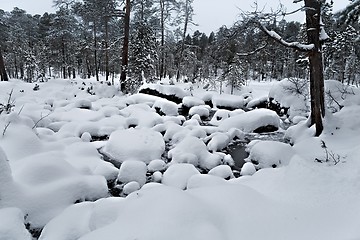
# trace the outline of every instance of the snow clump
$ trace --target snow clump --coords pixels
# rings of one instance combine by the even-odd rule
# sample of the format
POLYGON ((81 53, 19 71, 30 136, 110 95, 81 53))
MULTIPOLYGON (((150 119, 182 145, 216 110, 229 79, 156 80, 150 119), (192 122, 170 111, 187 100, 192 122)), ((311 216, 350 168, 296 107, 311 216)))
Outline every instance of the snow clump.
POLYGON ((105 146, 102 151, 111 158, 121 163, 127 160, 135 160, 142 161, 148 163, 155 159, 159 159, 165 150, 165 143, 162 135, 158 132, 151 129, 146 128, 142 129, 132 129, 120 130, 114 131, 110 136, 109 140, 105 146))

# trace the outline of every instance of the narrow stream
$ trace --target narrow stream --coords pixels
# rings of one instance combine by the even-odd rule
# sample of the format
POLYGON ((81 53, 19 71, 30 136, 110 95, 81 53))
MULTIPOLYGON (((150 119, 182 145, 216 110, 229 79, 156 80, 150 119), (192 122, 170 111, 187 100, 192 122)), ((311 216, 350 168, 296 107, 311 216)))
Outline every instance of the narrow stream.
POLYGON ((268 140, 272 141, 287 142, 284 138, 284 132, 285 131, 281 130, 280 131, 265 133, 258 134, 254 133, 246 134, 245 140, 241 141, 233 141, 225 150, 225 152, 231 155, 233 159, 235 164, 233 168, 236 171, 240 171, 242 167, 245 163, 244 159, 248 157, 249 153, 247 152, 246 151, 246 147, 249 142, 253 140, 263 140, 261 141, 268 140))

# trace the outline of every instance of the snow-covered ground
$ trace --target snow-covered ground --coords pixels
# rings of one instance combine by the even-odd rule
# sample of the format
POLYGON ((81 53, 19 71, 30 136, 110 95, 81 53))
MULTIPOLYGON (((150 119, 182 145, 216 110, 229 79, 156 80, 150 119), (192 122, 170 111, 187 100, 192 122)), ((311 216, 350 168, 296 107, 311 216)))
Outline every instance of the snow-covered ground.
POLYGON ((313 137, 314 129, 307 127, 306 98, 303 92, 295 93, 290 81, 286 79, 280 82, 265 83, 251 82, 237 96, 221 95, 187 85, 169 86, 156 84, 144 86, 183 100, 177 103, 158 97, 142 94, 124 96, 114 87, 88 80, 52 80, 39 84, 39 90, 34 90, 35 85, 16 80, 0 83, 0 100, 1 105, 0 126, 0 239, 32 239, 29 232, 43 240, 97 240, 102 239, 183 240, 288 239, 295 240, 360 240, 360 123, 360 91, 331 82, 327 83, 329 113, 324 120, 325 129, 321 137, 313 137), (232 171, 234 160, 222 150, 235 139, 245 140, 247 134, 268 125, 285 133, 291 144, 253 139, 248 145, 249 155, 239 177, 235 177, 232 171), (268 96, 281 105, 290 109, 288 117, 279 118, 273 111, 261 109, 246 112, 229 108, 245 108, 250 101, 259 102, 268 96), (184 106, 190 109, 188 117, 177 114, 184 106), (283 121, 297 123, 286 130, 282 129, 283 121))

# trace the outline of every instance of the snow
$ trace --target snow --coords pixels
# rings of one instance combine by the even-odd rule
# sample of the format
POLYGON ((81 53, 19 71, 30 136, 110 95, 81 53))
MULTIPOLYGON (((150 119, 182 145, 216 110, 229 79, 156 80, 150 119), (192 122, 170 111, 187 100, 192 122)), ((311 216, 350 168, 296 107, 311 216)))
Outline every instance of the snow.
MULTIPOLYGON (((308 128, 307 112, 291 111, 293 126, 286 130, 281 129, 280 118, 271 110, 257 109, 246 112, 238 110, 218 110, 208 127, 207 121, 200 119, 199 110, 190 118, 175 115, 169 110, 160 117, 153 105, 166 109, 174 109, 179 106, 161 98, 136 94, 128 97, 118 92, 115 87, 102 85, 94 81, 90 83, 98 92, 94 97, 79 89, 82 81, 50 80, 46 83, 39 83, 40 89, 36 92, 32 90, 33 85, 14 80, 7 83, 1 82, 2 101, 6 101, 7 94, 14 87, 15 107, 11 114, 0 114, 0 128, 4 133, 0 137, 0 239, 32 239, 25 225, 31 229, 42 230, 40 240, 107 239, 180 240, 184 239, 233 240, 241 238, 248 239, 336 240, 341 239, 347 240, 360 239, 360 231, 358 225, 360 221, 360 165, 359 161, 360 129, 358 122, 360 109, 360 91, 353 87, 342 97, 341 91, 347 87, 334 82, 325 83, 343 107, 339 108, 335 102, 328 102, 323 134, 314 138, 314 127, 308 128), (223 150, 236 137, 243 139, 255 139, 247 145, 250 152, 249 161, 240 170, 240 178, 233 170, 234 160, 223 150), (256 128, 271 125, 279 128, 278 134, 285 133, 291 144, 262 139, 265 135, 252 133, 256 128), (116 179, 122 183, 120 197, 112 197, 111 187, 116 179), (120 169, 103 160, 102 153, 119 163, 120 169), (41 116, 47 116, 37 124, 41 116), (19 89, 25 89, 25 93, 20 93, 19 89)), ((272 86, 271 97, 292 108, 300 98, 282 92, 285 81, 278 83, 249 82, 253 99, 259 99, 267 94, 272 86)), ((191 98, 184 85, 179 84, 169 88, 181 89, 187 94, 184 102, 190 107, 205 105, 201 100, 218 98, 220 102, 222 97, 212 92, 206 92, 199 88, 191 98)), ((167 86, 161 86, 163 92, 169 93, 181 90, 169 90, 167 86)), ((245 100, 242 95, 233 98, 245 100)))
POLYGON ((210 107, 206 105, 201 105, 197 106, 194 106, 190 108, 189 113, 190 116, 193 116, 197 114, 198 115, 202 118, 206 118, 209 117, 210 113, 210 107))
POLYGON ((190 177, 197 174, 200 174, 198 170, 191 164, 173 164, 169 166, 169 167, 164 173, 163 175, 162 182, 164 185, 170 186, 181 189, 185 189, 187 185, 187 183, 190 177))
POLYGON ((181 99, 185 97, 190 95, 188 92, 181 88, 177 86, 173 85, 168 85, 150 84, 145 84, 140 88, 139 92, 140 91, 143 89, 149 88, 150 89, 155 90, 160 93, 165 95, 170 96, 172 95, 177 97, 181 99))
POLYGON ((109 140, 106 144, 102 151, 113 159, 121 163, 127 160, 135 160, 142 161, 148 163, 152 160, 160 158, 163 153, 165 149, 165 143, 161 134, 160 133, 150 129, 132 129, 118 130, 113 132, 110 136, 109 140))
POLYGON ((280 120, 278 115, 273 111, 266 109, 257 109, 250 111, 242 114, 236 115, 224 120, 220 123, 219 128, 224 131, 228 131, 232 128, 237 128, 245 132, 252 132, 257 129, 261 127, 270 126, 277 128, 279 128, 280 120))
POLYGON ((254 163, 257 169, 265 168, 276 167, 287 165, 290 161, 294 154, 293 148, 288 144, 280 142, 274 141, 269 141, 263 140, 265 141, 257 141, 249 147, 249 155, 246 161, 250 161, 254 163))
POLYGON ((190 96, 185 96, 182 100, 182 104, 187 107, 190 108, 196 106, 203 105, 206 103, 203 100, 196 97, 190 96))
POLYGON ((215 107, 220 108, 229 108, 233 109, 242 108, 245 106, 244 98, 241 96, 232 95, 228 94, 224 94, 220 95, 214 95, 212 99, 212 102, 215 107))
POLYGON ((118 182, 123 183, 137 182, 140 186, 144 185, 146 182, 146 177, 147 167, 145 163, 141 161, 132 160, 127 160, 122 163, 119 172, 117 179, 118 182))
POLYGON ((240 171, 241 176, 243 176, 252 175, 256 173, 256 169, 253 163, 250 162, 246 162, 241 169, 241 173, 240 171))
POLYGON ((219 155, 213 154, 208 151, 206 146, 204 142, 199 139, 199 138, 191 136, 187 136, 172 149, 168 152, 168 156, 171 160, 172 163, 190 163, 196 166, 198 166, 204 169, 208 169, 209 170, 216 166, 220 164, 221 158, 219 155))
POLYGON ((25 229, 24 220, 24 215, 20 209, 16 208, 4 208, 0 209, 0 238, 6 240, 4 239, 19 240, 31 240, 32 238, 29 232, 25 229))

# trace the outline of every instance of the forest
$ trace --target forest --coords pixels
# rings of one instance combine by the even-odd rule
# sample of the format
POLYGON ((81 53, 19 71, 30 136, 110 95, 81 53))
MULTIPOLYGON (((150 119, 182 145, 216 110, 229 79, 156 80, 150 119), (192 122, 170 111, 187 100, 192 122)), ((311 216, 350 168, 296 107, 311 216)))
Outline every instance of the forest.
POLYGON ((54 0, 57 12, 32 15, 19 8, 8 11, 0 10, 0 175, 0 240, 135 240, 240 240, 360 240, 360 123, 360 0, 352 0, 338 12, 332 11, 332 0, 294 0, 305 17, 305 23, 289 21, 283 7, 271 12, 265 12, 255 4, 252 12, 239 12, 239 19, 231 26, 223 26, 209 34, 199 31, 194 20, 193 0, 54 0))
MULTIPOLYGON (((196 24, 192 20, 193 13, 192 4, 193 0, 141 0, 131 1, 129 12, 129 33, 126 41, 125 27, 126 4, 113 0, 98 1, 94 0, 76 1, 56 0, 57 12, 33 16, 18 8, 14 8, 11 12, 0 11, 0 46, 8 76, 30 82, 50 77, 69 79, 79 77, 84 79, 94 77, 99 81, 99 75, 105 76, 105 80, 113 84, 119 80, 119 76, 122 71, 127 73, 126 84, 127 91, 135 92, 144 81, 151 82, 166 77, 194 82, 209 79, 237 88, 245 84, 247 79, 262 80, 281 79, 289 77, 307 79, 307 67, 306 55, 282 46, 270 39, 253 24, 246 20, 246 13, 231 27, 224 26, 208 35, 197 30, 190 32, 189 27, 196 30, 196 24), (127 42, 127 56, 123 57, 125 42, 127 42), (123 62, 126 57, 129 62, 123 62)), ((349 84, 359 84, 360 72, 358 67, 360 59, 359 23, 356 19, 356 13, 347 15, 346 11, 333 15, 331 2, 323 6, 323 22, 329 38, 323 49, 325 79, 330 79, 349 84)), ((278 11, 266 19, 265 25, 278 33, 284 40, 293 42, 298 41, 306 42, 305 24, 285 20, 282 12, 278 11)), ((7 78, 2 75, 2 80, 7 78)))

